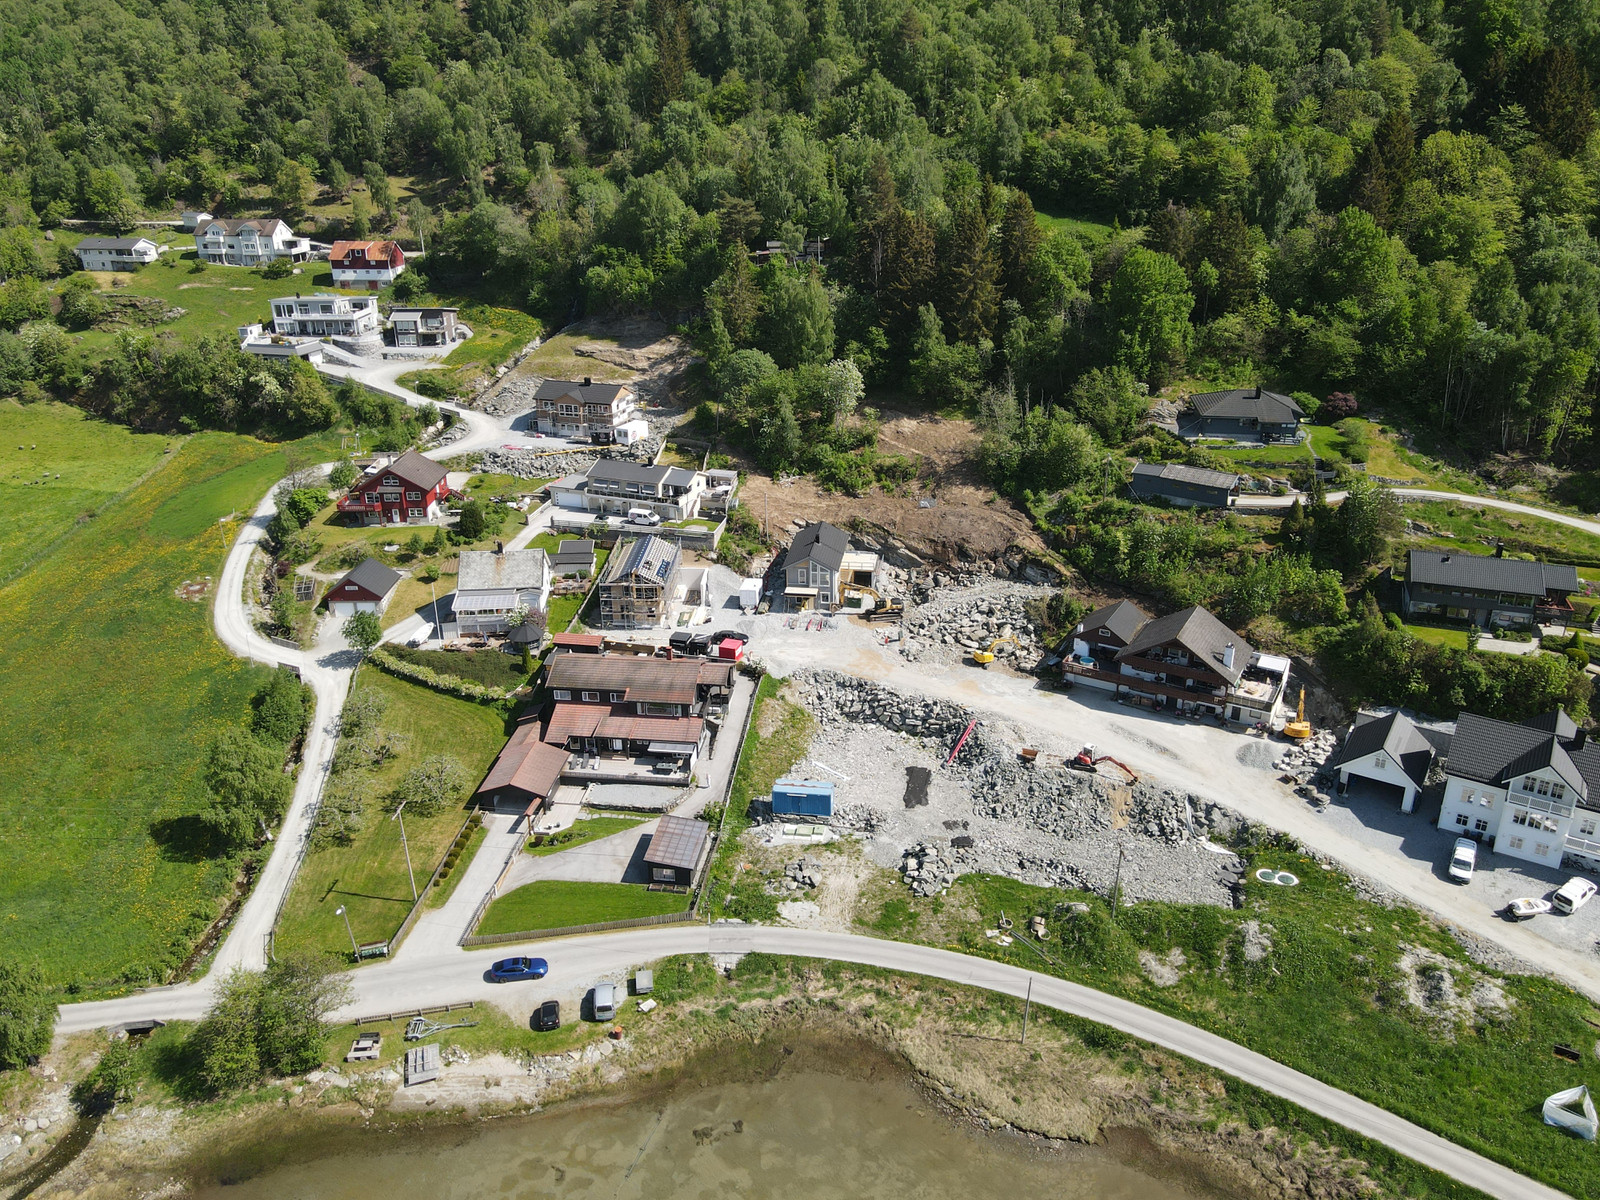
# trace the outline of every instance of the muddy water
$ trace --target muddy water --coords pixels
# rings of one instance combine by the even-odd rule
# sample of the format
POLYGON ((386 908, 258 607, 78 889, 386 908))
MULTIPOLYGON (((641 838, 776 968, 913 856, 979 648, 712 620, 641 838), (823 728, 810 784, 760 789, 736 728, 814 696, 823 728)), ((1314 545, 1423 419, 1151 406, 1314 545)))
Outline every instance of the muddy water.
MULTIPOLYGON (((394 1200, 415 1195, 441 1200, 550 1197, 643 1198, 749 1197, 830 1200, 900 1196, 926 1200, 1012 1200, 1033 1196, 1066 1200, 1193 1200, 1199 1195, 1092 1148, 1038 1149, 1018 1138, 976 1132, 938 1113, 904 1077, 852 1078, 799 1066, 761 1081, 678 1086, 645 1098, 569 1107, 546 1114, 463 1127, 349 1135, 334 1154, 272 1167, 246 1180, 216 1162, 225 1181, 193 1193, 204 1200, 394 1200)), ((306 1143, 297 1141, 275 1153, 245 1156, 260 1165, 302 1158, 306 1143)))

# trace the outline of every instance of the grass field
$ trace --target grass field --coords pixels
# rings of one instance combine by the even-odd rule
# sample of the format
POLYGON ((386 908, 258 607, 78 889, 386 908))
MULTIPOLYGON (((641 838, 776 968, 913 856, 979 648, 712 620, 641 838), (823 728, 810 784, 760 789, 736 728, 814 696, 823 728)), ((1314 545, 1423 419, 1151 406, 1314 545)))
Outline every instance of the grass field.
POLYGON ((649 891, 644 885, 540 880, 513 890, 493 901, 475 933, 485 935, 563 928, 570 926, 687 911, 691 897, 687 894, 649 891))
MULTIPOLYGON (((209 593, 197 601, 178 598, 178 586, 217 574, 238 526, 217 519, 252 506, 287 469, 286 448, 223 433, 192 436, 128 496, 64 537, 51 553, 0 589, 0 610, 12 615, 0 630, 0 858, 0 958, 38 962, 52 982, 90 989, 120 981, 158 983, 185 958, 195 937, 215 917, 238 864, 199 856, 192 818, 204 801, 198 773, 212 736, 243 721, 249 698, 269 674, 230 656, 211 634, 209 593)), ((287 446, 297 455, 326 456, 324 439, 287 446)), ((134 457, 131 473, 148 465, 145 443, 121 441, 134 457)))
POLYGON ((1420 640, 1433 644, 1455 649, 1466 650, 1468 645, 1467 631, 1462 629, 1434 626, 1407 624, 1405 628, 1407 633, 1420 640))
POLYGON ((575 354, 575 347, 585 344, 616 344, 612 339, 568 334, 556 334, 547 340, 521 363, 517 370, 541 377, 580 380, 586 376, 599 381, 625 381, 634 378, 634 373, 596 358, 575 354))
MULTIPOLYGON (((1243 910, 1145 903, 1122 909, 1114 921, 1104 901, 1086 894, 1037 888, 992 876, 965 876, 942 898, 915 901, 888 881, 861 914, 880 933, 954 948, 1082 982, 1187 1020, 1345 1090, 1579 1198, 1600 1196, 1592 1146, 1543 1126, 1539 1105, 1546 1095, 1583 1080, 1588 1072, 1551 1054, 1554 1043, 1593 1048, 1597 1011, 1573 991, 1539 976, 1500 976, 1472 965, 1458 942, 1414 909, 1385 907, 1363 899, 1346 878, 1285 847, 1249 850, 1243 910), (1051 963, 1020 941, 1003 949, 983 935, 1002 910, 1022 927, 1032 913, 1046 916, 1051 963), (1455 1020, 1408 998, 1436 994, 1432 970, 1447 971, 1456 996, 1479 995, 1475 1017, 1455 1020), (1176 947, 1186 958, 1179 981, 1163 988, 1148 980, 1137 957, 1142 949, 1163 958, 1176 947), (1295 888, 1258 884, 1251 873, 1257 866, 1291 870, 1302 882, 1295 888), (1407 947, 1420 947, 1440 957, 1415 969, 1409 983, 1399 964, 1407 947), (1247 955, 1247 921, 1267 937, 1247 955), (1063 909, 1066 902, 1086 902, 1090 910, 1078 917, 1063 909), (1508 1003, 1486 1002, 1496 988, 1508 1003)), ((1411 1197, 1439 1196, 1430 1187, 1402 1192, 1411 1197)))
POLYGON ((1064 231, 1072 233, 1093 246, 1098 246, 1110 239, 1114 232, 1114 227, 1109 224, 1088 219, 1036 209, 1036 220, 1049 233, 1064 231))
POLYGON ((26 406, 0 400, 0 581, 10 578, 25 565, 45 553, 61 537, 128 488, 181 444, 181 439, 157 434, 136 434, 128 428, 97 420, 77 408, 49 401, 26 406))
POLYGON ((403 661, 425 666, 441 673, 506 689, 513 689, 527 682, 527 675, 522 671, 520 654, 509 654, 498 650, 438 651, 415 650, 402 646, 389 647, 389 653, 403 661))
MULTIPOLYGON (((350 845, 321 848, 308 854, 288 898, 276 933, 279 947, 349 954, 349 936, 335 909, 344 905, 357 942, 386 940, 394 934, 413 903, 399 828, 384 800, 404 773, 424 758, 446 752, 461 762, 469 789, 475 787, 505 742, 504 722, 495 709, 453 698, 366 667, 360 670, 351 691, 370 687, 388 700, 381 727, 397 736, 400 753, 364 774, 365 824, 350 845)), ((462 807, 450 807, 432 817, 407 812, 405 826, 419 889, 425 883, 467 816, 462 807)))
POLYGON ((572 849, 632 828, 643 822, 643 818, 636 818, 613 816, 601 816, 577 820, 572 827, 553 836, 553 840, 549 840, 538 846, 529 843, 526 852, 533 856, 548 856, 572 849))
POLYGON ((1517 513, 1500 511, 1472 504, 1464 501, 1407 501, 1403 508, 1405 516, 1438 531, 1449 533, 1452 537, 1419 536, 1421 543, 1435 549, 1485 555, 1494 553, 1493 541, 1504 540, 1508 552, 1530 554, 1556 561, 1578 560, 1591 564, 1600 564, 1600 537, 1559 523, 1517 513))

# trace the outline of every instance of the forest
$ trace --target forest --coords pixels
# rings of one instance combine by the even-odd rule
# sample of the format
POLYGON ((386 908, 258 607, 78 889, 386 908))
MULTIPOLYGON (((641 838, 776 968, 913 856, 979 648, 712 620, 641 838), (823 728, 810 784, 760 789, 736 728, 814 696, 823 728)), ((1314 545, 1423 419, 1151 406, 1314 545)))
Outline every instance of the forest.
MULTIPOLYGON (((1036 408, 1074 413, 1087 375, 1114 369, 1143 389, 1183 376, 1267 382, 1318 397, 1336 389, 1405 411, 1412 424, 1476 448, 1572 463, 1591 447, 1596 348, 1600 345, 1600 250, 1593 235, 1600 171, 1591 79, 1600 45, 1600 3, 1532 0, 1208 0, 1001 0, 985 5, 942 0, 469 0, 278 0, 262 3, 13 0, 0 15, 0 224, 29 227, 85 216, 117 226, 194 205, 225 215, 295 211, 367 178, 359 224, 431 239, 426 272, 435 286, 478 293, 560 322, 577 313, 650 310, 691 326, 716 368, 751 350, 719 385, 735 428, 804 448, 848 438, 823 386, 795 372, 848 360, 870 387, 890 384, 933 405, 967 405, 998 384, 996 430, 1024 427, 1036 408), (771 240, 792 252, 754 269, 747 253, 771 240), (388 177, 408 180, 418 196, 401 209, 388 177), (797 261, 806 240, 824 241, 821 266, 797 261)), ((1 253, 0 325, 38 323, 37 304, 15 303, 38 265, 1 253)))

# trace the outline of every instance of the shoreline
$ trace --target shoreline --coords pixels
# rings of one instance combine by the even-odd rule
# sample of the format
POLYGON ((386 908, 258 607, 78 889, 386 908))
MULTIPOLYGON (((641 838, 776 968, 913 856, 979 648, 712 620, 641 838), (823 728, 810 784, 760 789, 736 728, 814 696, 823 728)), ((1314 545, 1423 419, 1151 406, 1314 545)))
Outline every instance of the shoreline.
POLYGON ((1021 1011, 989 994, 881 972, 779 961, 774 976, 726 980, 706 967, 690 966, 693 991, 647 1017, 625 1014, 628 1036, 621 1042, 592 1043, 578 1054, 529 1059, 491 1053, 448 1067, 437 1083, 404 1090, 388 1068, 347 1076, 325 1072, 268 1085, 247 1096, 203 1105, 132 1103, 106 1121, 81 1155, 31 1194, 44 1200, 106 1200, 131 1194, 156 1200, 253 1177, 288 1161, 283 1148, 293 1144, 295 1162, 354 1151, 387 1137, 470 1138, 487 1123, 588 1108, 646 1104, 687 1090, 768 1080, 785 1071, 812 1070, 855 1078, 905 1080, 945 1119, 982 1136, 1003 1138, 1019 1152, 1065 1154, 1091 1148, 1196 1195, 1249 1200, 1402 1195, 1361 1160, 1306 1139, 1305 1132, 1242 1119, 1235 1085, 1203 1067, 1055 1014, 1035 1011, 1025 1048, 1018 1040, 1021 1011))

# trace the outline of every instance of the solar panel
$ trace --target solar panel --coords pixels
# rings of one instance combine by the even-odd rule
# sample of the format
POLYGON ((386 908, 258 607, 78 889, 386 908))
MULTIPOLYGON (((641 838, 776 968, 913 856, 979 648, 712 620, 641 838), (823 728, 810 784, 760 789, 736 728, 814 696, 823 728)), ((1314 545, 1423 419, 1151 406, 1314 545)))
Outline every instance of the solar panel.
POLYGON ((657 573, 658 577, 664 579, 669 570, 670 564, 670 560, 664 559, 657 564, 657 573))

